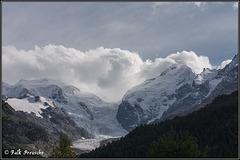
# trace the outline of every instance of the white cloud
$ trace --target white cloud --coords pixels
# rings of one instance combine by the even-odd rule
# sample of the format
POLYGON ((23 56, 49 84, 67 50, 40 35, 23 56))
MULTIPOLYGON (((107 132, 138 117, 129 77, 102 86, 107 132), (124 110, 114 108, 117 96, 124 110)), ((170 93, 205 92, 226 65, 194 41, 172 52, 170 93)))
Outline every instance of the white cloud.
POLYGON ((153 2, 153 7, 166 5, 171 3, 169 2, 153 2))
POLYGON ((197 56, 195 52, 191 51, 190 52, 184 51, 180 52, 175 53, 177 54, 172 54, 166 57, 166 59, 171 59, 175 61, 177 63, 184 64, 191 68, 194 72, 198 74, 202 72, 203 68, 208 68, 212 69, 213 67, 210 63, 209 58, 205 56, 197 56))
POLYGON ((57 79, 67 83, 73 84, 80 88, 81 90, 88 91, 98 94, 103 94, 99 97, 105 96, 110 100, 119 100, 122 95, 131 87, 144 79, 135 79, 134 75, 140 71, 140 67, 143 62, 137 53, 130 52, 126 50, 122 50, 117 48, 109 49, 101 47, 94 50, 89 50, 88 52, 84 52, 71 48, 67 48, 63 46, 49 45, 42 48, 36 47, 32 50, 26 51, 18 50, 13 46, 9 46, 3 47, 3 53, 2 57, 3 63, 3 80, 11 84, 15 83, 21 79, 34 79, 45 78, 57 79))
POLYGON ((218 69, 222 69, 233 60, 228 59, 230 60, 226 60, 221 63, 222 64, 216 67, 218 69))
POLYGON ((206 2, 194 2, 195 5, 199 7, 202 7, 206 5, 208 3, 206 2))
POLYGON ((238 9, 238 2, 234 2, 232 7, 234 8, 232 9, 238 9))
POLYGON ((153 12, 152 13, 153 15, 157 14, 159 10, 158 9, 159 7, 168 5, 172 2, 152 2, 153 12))
POLYGON ((139 72, 139 77, 144 77, 144 79, 146 79, 153 78, 161 74, 161 72, 162 72, 167 68, 171 66, 172 64, 176 63, 175 61, 171 59, 161 58, 156 58, 154 62, 153 62, 150 60, 145 61, 141 67, 141 72, 139 72))
POLYGON ((157 11, 157 8, 160 7, 168 5, 175 5, 173 4, 180 5, 194 5, 201 9, 203 11, 205 10, 207 6, 207 2, 154 2, 153 1, 152 6, 154 10, 153 14, 154 13, 158 12, 157 11))
POLYGON ((207 6, 207 2, 184 2, 187 4, 192 4, 196 6, 200 9, 202 10, 200 11, 204 11, 205 10, 207 6))
POLYGON ((168 67, 174 63, 184 64, 190 67, 196 73, 200 73, 205 68, 213 68, 209 61, 208 57, 202 56, 198 56, 192 51, 188 52, 184 51, 171 54, 165 58, 157 58, 153 61, 149 60, 143 61, 137 53, 117 48, 112 49, 100 47, 86 52, 82 52, 73 48, 67 48, 63 46, 49 45, 41 48, 37 46, 32 50, 25 51, 16 49, 14 46, 3 46, 2 51, 2 71, 3 75, 2 80, 8 83, 13 84, 22 79, 32 79, 49 78, 63 81, 63 82, 75 85, 82 91, 88 91, 96 94, 105 100, 112 101, 116 101, 120 100, 127 90, 149 78, 155 77, 157 76, 168 67))

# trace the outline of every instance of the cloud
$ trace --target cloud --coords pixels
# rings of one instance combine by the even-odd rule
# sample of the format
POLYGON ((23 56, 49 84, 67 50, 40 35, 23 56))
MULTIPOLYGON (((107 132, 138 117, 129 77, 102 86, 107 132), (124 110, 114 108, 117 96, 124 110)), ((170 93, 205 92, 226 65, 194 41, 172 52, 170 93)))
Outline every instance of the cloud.
POLYGON ((152 6, 153 4, 153 8, 154 7, 166 5, 171 3, 169 2, 153 2, 152 6))
POLYGON ((207 5, 207 2, 194 2, 194 6, 195 5, 198 7, 202 7, 207 5))
POLYGON ((172 54, 166 57, 166 59, 171 59, 175 61, 177 63, 184 64, 191 68, 194 72, 198 74, 202 72, 203 68, 208 68, 212 69, 213 67, 210 63, 209 58, 205 56, 197 56, 195 52, 191 51, 190 52, 184 51, 180 52, 175 53, 177 54, 172 54))
POLYGON ((153 14, 154 12, 155 14, 158 7, 162 7, 167 5, 171 6, 172 5, 179 5, 177 6, 186 5, 194 5, 201 9, 203 11, 205 10, 207 6, 207 2, 179 2, 175 3, 171 2, 152 2, 152 6, 154 10, 153 14))
POLYGON ((152 13, 154 15, 158 14, 159 10, 158 8, 164 6, 171 4, 171 2, 152 2, 152 6, 153 10, 152 13))
MULTIPOLYGON (((36 44, 40 46, 45 46, 51 43, 62 45, 84 51, 102 46, 109 48, 123 48, 132 51, 137 51, 144 61, 149 58, 154 61, 157 53, 165 58, 169 53, 185 50, 192 50, 198 53, 203 53, 209 57, 214 65, 219 65, 222 61, 231 57, 230 53, 237 53, 238 40, 238 16, 237 12, 231 12, 233 3, 223 2, 220 6, 219 2, 207 2, 207 8, 204 13, 201 10, 194 2, 158 2, 154 3, 150 2, 125 2, 118 2, 114 3, 110 2, 101 2, 57 3, 53 2, 25 3, 13 3, 3 3, 2 24, 2 42, 4 46, 13 44, 15 47, 27 50, 31 49, 36 44), (157 6, 155 14, 153 16, 153 6, 157 6)), ((201 2, 199 6, 205 6, 201 2)))
POLYGON ((134 79, 133 75, 140 71, 140 67, 143 62, 137 53, 130 52, 126 50, 122 50, 117 48, 111 49, 101 47, 96 49, 84 52, 71 48, 67 48, 63 46, 49 45, 42 48, 35 46, 34 50, 30 50, 26 51, 22 50, 18 50, 13 46, 9 46, 3 47, 3 80, 11 84, 15 83, 21 79, 32 79, 49 78, 58 80, 75 85, 84 91, 89 91, 98 94, 103 94, 99 97, 106 97, 111 100, 119 100, 122 95, 131 87, 144 79, 134 79))
POLYGON ((232 9, 238 9, 238 2, 234 2, 232 7, 234 8, 232 9))
MULTIPOLYGON (((149 60, 143 61, 138 53, 120 49, 121 48, 107 48, 101 47, 84 52, 71 48, 67 48, 63 46, 51 44, 41 48, 36 45, 33 50, 23 51, 25 50, 19 50, 13 46, 3 46, 2 51, 2 65, 3 81, 8 83, 13 84, 22 79, 32 79, 49 78, 59 80, 77 86, 80 90, 94 93, 105 100, 110 101, 117 101, 121 99, 128 89, 139 84, 145 80, 157 76, 168 67, 174 64, 184 64, 190 67, 196 73, 200 73, 205 68, 213 68, 209 61, 208 57, 204 56, 198 56, 194 51, 184 51, 171 54, 165 58, 157 58, 153 61, 149 60)), ((222 66, 226 63, 225 61, 222 66)))
POLYGON ((214 68, 218 69, 222 69, 233 60, 228 59, 230 60, 226 60, 221 63, 222 64, 214 68))

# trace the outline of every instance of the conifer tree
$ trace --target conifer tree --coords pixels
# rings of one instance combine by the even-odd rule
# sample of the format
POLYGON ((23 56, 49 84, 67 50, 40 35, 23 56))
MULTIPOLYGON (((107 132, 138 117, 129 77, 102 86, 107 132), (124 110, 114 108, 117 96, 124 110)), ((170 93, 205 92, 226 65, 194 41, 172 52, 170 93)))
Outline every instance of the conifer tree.
POLYGON ((53 149, 53 153, 48 157, 53 158, 72 158, 76 157, 76 154, 73 150, 72 152, 71 146, 73 145, 71 141, 67 135, 61 132, 59 138, 59 146, 54 147, 53 149))
POLYGON ((184 132, 177 133, 171 127, 171 130, 165 134, 163 136, 159 137, 158 141, 155 141, 153 142, 149 151, 149 156, 152 157, 204 157, 208 156, 206 154, 208 150, 208 147, 207 147, 202 151, 199 149, 196 138, 190 135, 189 135, 187 131, 183 133, 184 132))
POLYGON ((233 157, 237 157, 238 155, 238 142, 237 144, 238 139, 238 135, 237 120, 237 116, 235 116, 234 121, 234 128, 231 130, 229 129, 228 139, 229 143, 228 155, 226 156, 233 157))

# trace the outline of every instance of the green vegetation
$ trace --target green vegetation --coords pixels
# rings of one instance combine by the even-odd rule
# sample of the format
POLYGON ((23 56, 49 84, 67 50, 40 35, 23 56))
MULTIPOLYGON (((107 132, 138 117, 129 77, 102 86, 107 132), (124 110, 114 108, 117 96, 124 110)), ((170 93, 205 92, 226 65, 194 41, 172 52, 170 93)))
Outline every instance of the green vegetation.
POLYGON ((209 104, 195 112, 185 116, 179 117, 156 124, 142 125, 137 127, 123 138, 114 142, 107 144, 106 146, 100 147, 88 153, 80 155, 80 157, 153 157, 167 157, 171 155, 171 157, 237 157, 237 137, 238 133, 237 124, 238 92, 236 91, 229 95, 221 95, 216 98, 209 104))
POLYGON ((206 157, 207 155, 208 147, 205 148, 205 150, 201 151, 200 152, 199 147, 197 143, 197 139, 194 137, 189 135, 187 131, 184 133, 180 131, 180 133, 176 133, 172 128, 170 131, 163 135, 159 137, 158 141, 153 141, 149 150, 149 156, 152 157, 206 157))
POLYGON ((72 158, 76 157, 76 153, 71 149, 72 143, 68 136, 65 133, 64 135, 61 131, 59 138, 59 146, 54 146, 53 149, 53 153, 48 157, 51 158, 72 158))

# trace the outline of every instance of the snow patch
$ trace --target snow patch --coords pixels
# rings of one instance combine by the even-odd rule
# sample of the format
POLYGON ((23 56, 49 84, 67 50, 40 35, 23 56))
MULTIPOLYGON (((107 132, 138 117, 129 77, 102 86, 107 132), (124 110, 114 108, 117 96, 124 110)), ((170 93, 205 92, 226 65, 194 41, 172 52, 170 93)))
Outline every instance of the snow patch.
POLYGON ((215 78, 217 74, 217 70, 215 69, 212 70, 207 68, 207 69, 204 68, 203 72, 197 75, 197 76, 194 81, 195 81, 195 84, 200 85, 204 83, 208 80, 210 80, 214 78, 214 76, 215 78))
MULTIPOLYGON (((51 104, 52 102, 43 97, 40 97, 40 101, 38 101, 34 103, 33 102, 29 103, 29 98, 20 99, 14 98, 9 98, 7 101, 7 103, 13 107, 16 111, 21 111, 29 113, 35 113, 36 116, 42 118, 44 118, 41 115, 42 112, 41 109, 45 109, 49 106, 45 106, 44 103, 44 102, 48 102, 46 103, 51 104)), ((34 98, 32 95, 30 98, 34 98)))
POLYGON ((222 81, 223 77, 219 78, 217 78, 210 81, 209 82, 210 91, 209 92, 207 96, 206 97, 210 96, 210 95, 212 92, 221 81, 222 81))

